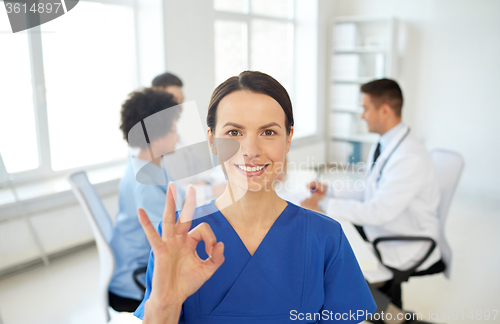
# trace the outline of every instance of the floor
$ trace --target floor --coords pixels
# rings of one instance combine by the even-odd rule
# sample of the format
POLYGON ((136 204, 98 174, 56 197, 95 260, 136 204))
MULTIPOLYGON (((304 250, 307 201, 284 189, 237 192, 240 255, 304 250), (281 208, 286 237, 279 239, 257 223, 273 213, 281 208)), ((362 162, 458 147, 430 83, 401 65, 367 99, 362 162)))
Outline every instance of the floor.
MULTIPOLYGON (((447 231, 449 240, 454 252, 454 259, 452 279, 448 280, 442 275, 437 275, 411 279, 403 288, 403 298, 405 308, 422 314, 424 319, 431 317, 434 323, 474 323, 478 322, 500 323, 500 276, 500 254, 498 250, 500 243, 500 203, 473 201, 457 197, 450 212, 447 231)), ((91 247, 60 259, 55 260, 47 267, 41 266, 0 280, 0 324, 99 324, 105 322, 97 301, 98 260, 96 248, 91 247)), ((112 323, 132 324, 139 322, 129 314, 115 314, 112 323)))
MULTIPOLYGON (((105 323, 104 318, 97 300, 98 260, 97 250, 95 246, 80 251, 68 256, 52 261, 48 267, 43 266, 0 280, 0 315, 4 324, 74 324, 105 323)), ((120 321, 120 323, 136 323, 141 321, 120 321)), ((115 319, 114 323, 119 323, 115 319)))
POLYGON ((448 239, 452 248, 454 257, 451 280, 447 280, 442 274, 424 277, 413 277, 403 288, 403 295, 404 307, 423 314, 424 318, 428 318, 431 313, 433 319, 439 319, 439 323, 475 323, 479 321, 490 323, 500 323, 500 253, 498 249, 500 245, 500 202, 491 202, 472 201, 464 197, 458 197, 454 202, 450 211, 447 229, 448 239))

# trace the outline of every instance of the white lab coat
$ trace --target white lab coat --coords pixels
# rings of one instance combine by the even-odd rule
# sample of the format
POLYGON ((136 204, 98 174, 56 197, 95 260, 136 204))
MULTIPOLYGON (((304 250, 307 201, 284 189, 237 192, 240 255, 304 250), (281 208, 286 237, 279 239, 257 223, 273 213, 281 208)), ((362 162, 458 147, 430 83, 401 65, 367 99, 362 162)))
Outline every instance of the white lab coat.
MULTIPOLYGON (((331 184, 327 191, 327 196, 333 194, 333 198, 326 198, 322 204, 325 208, 325 213, 334 218, 343 218, 363 227, 368 239, 372 242, 379 237, 402 235, 407 236, 424 236, 433 238, 437 244, 439 229, 439 222, 437 212, 439 201, 439 189, 432 162, 429 155, 423 145, 410 132, 395 150, 394 149, 409 129, 405 125, 383 150, 372 169, 370 170, 376 145, 372 147, 367 164, 367 172, 364 188, 358 183, 354 191, 353 186, 341 188, 331 184), (380 176, 380 171, 384 163, 386 163, 380 176), (393 150, 392 156, 386 160, 393 150)), ((380 242, 378 246, 384 264, 388 266, 402 270, 409 268, 415 264, 417 260, 424 256, 430 245, 428 242, 380 242)), ((425 270, 438 261, 441 256, 437 245, 433 252, 417 270, 425 270)))

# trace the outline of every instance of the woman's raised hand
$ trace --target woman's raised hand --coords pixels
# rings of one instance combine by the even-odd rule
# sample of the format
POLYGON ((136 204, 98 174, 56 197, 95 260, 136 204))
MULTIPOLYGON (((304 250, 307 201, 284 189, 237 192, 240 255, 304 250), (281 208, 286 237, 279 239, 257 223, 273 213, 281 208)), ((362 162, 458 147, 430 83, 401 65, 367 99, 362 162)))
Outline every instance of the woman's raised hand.
POLYGON ((154 268, 151 295, 147 303, 157 310, 179 309, 185 299, 194 293, 208 280, 224 261, 224 246, 222 242, 218 243, 212 230, 207 223, 201 223, 189 232, 195 207, 195 191, 192 186, 188 186, 186 201, 177 221, 175 217, 175 187, 174 183, 169 183, 166 198, 166 204, 163 216, 161 237, 150 221, 144 209, 139 209, 139 220, 145 232, 154 254, 154 268), (206 253, 210 256, 205 260, 201 260, 196 251, 196 246, 202 239, 205 244, 206 253))

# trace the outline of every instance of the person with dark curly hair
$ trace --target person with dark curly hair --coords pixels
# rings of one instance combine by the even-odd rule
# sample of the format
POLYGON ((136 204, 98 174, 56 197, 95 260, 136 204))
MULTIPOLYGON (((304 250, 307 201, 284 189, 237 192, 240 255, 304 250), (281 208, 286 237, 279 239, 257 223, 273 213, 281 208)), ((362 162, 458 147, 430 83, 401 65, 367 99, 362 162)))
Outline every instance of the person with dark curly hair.
POLYGON ((151 248, 138 220, 137 209, 142 208, 147 210, 152 223, 158 225, 161 220, 165 203, 165 197, 167 189, 168 177, 160 165, 162 155, 173 151, 179 138, 176 131, 176 124, 181 112, 181 107, 174 99, 172 95, 160 90, 147 88, 131 93, 122 106, 120 127, 124 138, 132 149, 136 150, 137 154, 129 159, 124 175, 120 182, 119 195, 119 211, 116 217, 116 223, 110 244, 116 259, 115 269, 109 287, 109 298, 110 306, 118 311, 134 311, 143 299, 144 291, 144 274, 151 248))

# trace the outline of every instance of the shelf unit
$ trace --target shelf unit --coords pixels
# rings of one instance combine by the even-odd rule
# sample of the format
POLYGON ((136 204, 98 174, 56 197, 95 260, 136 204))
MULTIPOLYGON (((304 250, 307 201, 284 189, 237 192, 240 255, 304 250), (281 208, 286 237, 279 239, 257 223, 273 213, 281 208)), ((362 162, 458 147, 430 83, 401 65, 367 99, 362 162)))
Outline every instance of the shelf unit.
POLYGON ((352 16, 350 17, 335 17, 329 25, 330 37, 328 61, 328 89, 327 93, 328 115, 326 119, 326 157, 330 163, 343 164, 360 162, 365 160, 371 145, 378 140, 378 134, 368 133, 366 122, 360 118, 363 111, 359 89, 360 85, 372 80, 386 77, 391 78, 396 78, 396 19, 391 17, 368 17, 352 16))

